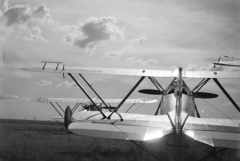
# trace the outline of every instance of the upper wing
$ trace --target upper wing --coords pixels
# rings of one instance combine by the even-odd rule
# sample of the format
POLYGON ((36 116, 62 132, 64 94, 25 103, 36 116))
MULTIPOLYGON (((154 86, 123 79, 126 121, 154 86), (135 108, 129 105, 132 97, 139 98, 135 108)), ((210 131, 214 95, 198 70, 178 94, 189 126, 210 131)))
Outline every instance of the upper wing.
MULTIPOLYGON (((59 73, 79 73, 83 74, 102 75, 112 75, 133 76, 145 76, 162 77, 169 78, 178 76, 178 69, 172 70, 158 70, 138 69, 134 69, 114 68, 107 68, 87 67, 80 67, 68 66, 64 66, 64 69, 54 68, 24 68, 21 70, 37 72, 59 73)), ((236 79, 240 79, 240 72, 217 71, 216 71, 183 71, 183 72, 182 76, 186 78, 215 78, 236 79)))
POLYGON ((224 147, 229 148, 240 149, 240 120, 220 119, 213 119, 201 118, 189 117, 186 122, 184 126, 184 132, 195 140, 202 142, 211 146, 218 147, 224 147))
MULTIPOLYGON (((74 133, 81 135, 95 137, 109 138, 114 139, 133 140, 142 141, 149 140, 161 137, 172 132, 172 127, 167 115, 155 116, 138 114, 122 113, 116 114, 115 112, 112 116, 110 120, 106 119, 101 121, 102 115, 97 111, 84 111, 72 114, 73 119, 78 121, 71 123, 67 128, 74 133), (119 115, 121 115, 124 119, 121 122, 119 115)), ((106 116, 110 114, 109 112, 105 112, 106 116)))
MULTIPOLYGON (((22 100, 32 101, 39 102, 47 102, 45 103, 54 102, 66 102, 83 103, 89 103, 90 101, 89 99, 85 99, 71 98, 44 98, 41 97, 37 98, 22 98, 22 100)), ((154 100, 143 98, 138 98, 136 99, 128 99, 124 102, 127 103, 134 103, 139 104, 156 103, 157 101, 158 100, 154 100)), ((104 99, 103 98, 104 102, 109 103, 119 103, 123 100, 121 99, 104 99)), ((93 99, 94 102, 97 103, 102 103, 101 100, 97 99, 93 99)))

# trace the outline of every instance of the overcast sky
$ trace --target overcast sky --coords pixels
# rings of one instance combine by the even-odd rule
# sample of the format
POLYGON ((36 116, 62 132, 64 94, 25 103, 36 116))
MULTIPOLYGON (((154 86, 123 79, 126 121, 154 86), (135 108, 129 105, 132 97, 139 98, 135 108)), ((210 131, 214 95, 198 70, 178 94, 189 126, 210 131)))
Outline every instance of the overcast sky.
MULTIPOLYGON (((177 67, 182 67, 187 70, 209 70, 213 67, 212 62, 216 61, 220 55, 229 55, 235 59, 222 59, 233 64, 240 64, 239 58, 240 44, 240 0, 150 0, 146 1, 138 0, 103 0, 99 1, 93 0, 73 0, 69 1, 59 0, 12 0, 6 1, 0 0, 0 70, 1 74, 0 83, 0 95, 17 95, 21 97, 63 97, 86 98, 69 77, 63 79, 62 75, 41 73, 31 73, 19 70, 19 68, 36 66, 41 67, 41 60, 60 61, 68 65, 103 67, 137 68, 152 69, 173 69, 177 67)), ((0 118, 7 118, 32 119, 35 115, 40 119, 47 119, 57 115, 51 105, 38 103, 19 101, 0 101, 0 118)), ((103 77, 85 76, 103 98, 123 98, 139 78, 135 77, 103 77)), ((235 110, 214 82, 211 82, 201 90, 220 94, 219 98, 212 100, 207 100, 211 105, 202 100, 196 101, 203 117, 225 117, 211 106, 213 106, 230 116, 240 119, 235 110)), ((237 103, 240 104, 240 85, 238 80, 220 80, 237 103)), ((133 112, 150 114, 155 111, 157 104, 152 105, 135 106, 136 110, 133 112)), ((146 78, 138 89, 149 88, 155 88, 146 78)), ((130 98, 142 97, 155 98, 155 96, 142 95, 135 92, 130 98)), ((163 86, 167 86, 171 79, 158 79, 163 86)), ((187 80, 192 89, 200 80, 187 80)), ((239 68, 221 68, 221 70, 230 70, 239 71, 239 68)))

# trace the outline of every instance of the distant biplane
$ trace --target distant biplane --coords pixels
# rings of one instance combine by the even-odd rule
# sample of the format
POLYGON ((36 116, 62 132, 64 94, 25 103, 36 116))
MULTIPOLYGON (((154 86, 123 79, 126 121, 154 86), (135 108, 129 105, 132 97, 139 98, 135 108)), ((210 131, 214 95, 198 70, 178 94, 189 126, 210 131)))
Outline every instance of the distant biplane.
MULTIPOLYGON (((100 99, 95 98, 91 98, 92 100, 95 104, 91 103, 89 99, 70 98, 46 98, 41 97, 37 98, 20 98, 20 100, 37 102, 42 103, 50 103, 55 110, 57 111, 60 116, 61 117, 54 117, 58 120, 61 121, 62 118, 63 120, 64 111, 62 107, 61 107, 59 103, 76 103, 71 109, 70 106, 68 106, 71 110, 73 114, 78 108, 81 104, 82 108, 78 111, 95 111, 99 110, 94 106, 96 105, 99 109, 112 112, 116 107, 115 107, 110 104, 117 104, 121 102, 123 100, 121 99, 103 99, 103 101, 107 103, 108 106, 104 106, 100 99), (59 108, 58 108, 53 104, 55 103, 59 108), (63 115, 62 113, 63 111, 63 115)), ((136 104, 144 104, 155 103, 158 101, 156 100, 152 100, 144 98, 138 98, 136 99, 127 99, 125 102, 125 103, 132 104, 131 107, 136 104)))
MULTIPOLYGON (((213 62, 214 66, 215 69, 216 67, 216 65, 223 66, 237 67, 240 67, 240 65, 234 64, 228 64, 230 63, 226 64, 228 63, 222 63, 221 60, 221 56, 222 58, 221 54, 219 58, 217 61, 218 62, 213 62)), ((229 58, 233 59, 233 57, 225 56, 222 57, 229 58)))
POLYGON ((137 141, 145 141, 163 137, 167 137, 167 143, 166 145, 167 155, 170 161, 185 161, 189 146, 188 140, 191 138, 195 140, 213 147, 218 147, 240 149, 240 120, 209 118, 201 118, 195 103, 195 98, 214 98, 218 95, 199 91, 211 79, 215 82, 238 111, 240 112, 240 108, 227 92, 217 79, 240 79, 240 72, 214 71, 185 71, 180 68, 173 70, 158 70, 136 69, 103 68, 89 67, 75 67, 62 65, 61 69, 57 61, 57 68, 44 68, 48 62, 44 62, 43 68, 24 68, 25 71, 68 74, 81 89, 81 87, 72 74, 78 74, 84 79, 81 74, 127 76, 141 77, 139 80, 113 111, 103 111, 96 106, 99 111, 83 111, 72 113, 69 107, 65 110, 64 120, 66 127, 72 132, 79 135, 104 138, 137 141), (119 109, 126 100, 138 86, 147 76, 158 90, 142 90, 139 92, 150 94, 158 94, 162 95, 160 103, 154 115, 137 114, 129 113, 122 113, 118 112, 119 109), (184 78, 203 79, 191 90, 185 82, 184 78), (155 77, 162 78, 172 78, 172 80, 166 88, 163 88, 155 77))

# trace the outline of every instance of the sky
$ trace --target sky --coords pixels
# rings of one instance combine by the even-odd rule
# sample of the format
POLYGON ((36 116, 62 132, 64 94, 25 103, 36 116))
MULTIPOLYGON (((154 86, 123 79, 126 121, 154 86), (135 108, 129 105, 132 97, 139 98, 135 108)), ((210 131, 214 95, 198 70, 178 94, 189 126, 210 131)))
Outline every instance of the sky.
MULTIPOLYGON (((59 74, 21 72, 20 68, 33 67, 42 67, 41 61, 60 61, 67 65, 97 67, 131 68, 152 69, 165 69, 170 70, 180 67, 186 70, 211 70, 215 61, 223 54, 234 58, 232 59, 224 58, 220 61, 235 64, 240 64, 239 52, 240 48, 240 0, 151 0, 147 1, 139 0, 103 0, 99 1, 89 0, 73 0, 69 1, 59 0, 7 0, 0 0, 0 95, 16 95, 21 98, 26 97, 30 98, 43 97, 86 98, 83 93, 73 82, 69 77, 64 78, 59 74)), ((0 100, 0 118, 31 119, 35 116, 39 119, 48 119, 58 114, 49 104, 14 100, 0 100)), ((103 98, 123 98, 138 80, 138 77, 106 76, 86 76, 86 79, 103 98)), ((202 117, 210 117, 227 118, 222 113, 232 118, 240 119, 237 111, 214 82, 210 81, 201 91, 220 94, 218 98, 211 100, 197 100, 197 104, 202 117)), ((240 104, 240 87, 239 80, 219 80, 239 106, 240 104)), ((143 98, 160 99, 160 97, 139 94, 137 90, 155 87, 146 78, 130 98, 143 98)), ((136 105, 133 112, 138 113, 153 114, 158 104, 151 105, 136 105)), ((171 79, 157 78, 164 88, 170 83, 171 79)), ((192 80, 186 79, 187 84, 192 88, 201 80, 196 79, 192 80)), ((240 68, 220 67, 216 70, 240 71, 240 68)), ((123 112, 131 105, 125 105, 119 110, 123 112)), ((87 87, 79 77, 75 75, 88 91, 87 87)), ((66 103, 61 105, 66 108, 66 103)))

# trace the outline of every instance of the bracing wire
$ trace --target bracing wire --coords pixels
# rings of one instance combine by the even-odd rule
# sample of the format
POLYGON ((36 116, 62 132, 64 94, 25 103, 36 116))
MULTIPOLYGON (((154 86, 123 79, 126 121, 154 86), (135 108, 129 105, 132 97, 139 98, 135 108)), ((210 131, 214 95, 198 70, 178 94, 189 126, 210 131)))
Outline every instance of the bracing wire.
MULTIPOLYGON (((128 112, 129 113, 131 113, 135 111, 144 105, 143 103, 142 105, 141 105, 130 111, 130 108, 128 112)), ((151 99, 154 99, 158 97, 159 96, 156 96, 151 99)))
POLYGON ((239 123, 227 115, 225 114, 214 106, 207 101, 203 99, 202 100, 204 101, 209 105, 222 114, 232 121, 238 125, 239 125, 239 123))

